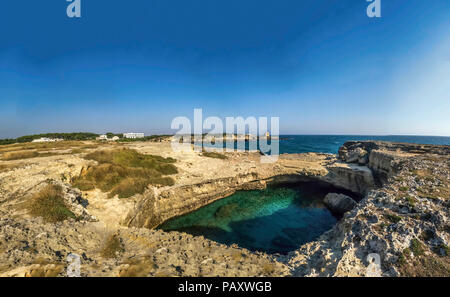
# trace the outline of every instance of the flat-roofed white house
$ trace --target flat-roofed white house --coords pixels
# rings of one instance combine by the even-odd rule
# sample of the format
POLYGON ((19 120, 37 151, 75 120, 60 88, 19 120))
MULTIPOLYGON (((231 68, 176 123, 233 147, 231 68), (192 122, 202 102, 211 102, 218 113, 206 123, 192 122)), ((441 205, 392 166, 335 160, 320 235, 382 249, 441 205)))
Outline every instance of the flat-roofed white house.
POLYGON ((32 142, 52 142, 63 141, 63 139, 53 139, 44 137, 40 137, 42 138, 32 140, 32 142))
POLYGON ((95 139, 97 140, 107 140, 108 138, 106 134, 102 134, 104 135, 100 135, 100 136, 95 139))
POLYGON ((132 139, 140 138, 144 138, 144 133, 124 133, 123 136, 125 138, 134 138, 132 139))

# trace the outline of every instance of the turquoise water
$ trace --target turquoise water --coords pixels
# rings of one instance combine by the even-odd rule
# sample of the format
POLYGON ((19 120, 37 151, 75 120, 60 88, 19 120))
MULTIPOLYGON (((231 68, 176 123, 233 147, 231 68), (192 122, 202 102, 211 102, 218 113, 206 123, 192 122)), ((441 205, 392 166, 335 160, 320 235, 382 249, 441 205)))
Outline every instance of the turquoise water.
MULTIPOLYGON (((293 250, 305 243, 312 241, 329 229, 336 223, 336 219, 322 204, 323 197, 330 192, 339 192, 339 190, 328 188, 324 185, 310 184, 299 184, 295 187, 284 187, 272 188, 261 191, 240 191, 229 197, 217 201, 189 214, 169 220, 158 228, 168 231, 174 230, 182 231, 196 235, 202 235, 209 239, 229 245, 235 243, 242 247, 272 253, 285 253, 293 250)), ((350 140, 374 140, 444 145, 450 145, 450 137, 416 136, 381 136, 305 135, 286 135, 280 137, 279 144, 280 153, 293 153, 316 152, 336 154, 340 146, 350 140)), ((250 143, 245 142, 247 150, 250 143)))
MULTIPOLYGON (((336 154, 340 146, 342 146, 346 141, 357 140, 372 140, 396 142, 415 143, 441 145, 450 145, 450 137, 430 136, 375 136, 353 135, 281 135, 279 142, 279 153, 296 153, 315 152, 336 154)), ((249 146, 247 141, 245 144, 247 150, 249 146)))
POLYGON ((272 253, 285 253, 295 249, 307 242, 312 241, 329 229, 335 224, 337 219, 325 208, 321 201, 328 190, 305 184, 300 184, 294 188, 288 187, 269 188, 265 190, 251 191, 240 191, 231 196, 217 201, 191 213, 169 220, 158 228, 168 231, 174 230, 186 232, 195 235, 202 235, 209 239, 229 245, 235 243, 242 247, 272 253))

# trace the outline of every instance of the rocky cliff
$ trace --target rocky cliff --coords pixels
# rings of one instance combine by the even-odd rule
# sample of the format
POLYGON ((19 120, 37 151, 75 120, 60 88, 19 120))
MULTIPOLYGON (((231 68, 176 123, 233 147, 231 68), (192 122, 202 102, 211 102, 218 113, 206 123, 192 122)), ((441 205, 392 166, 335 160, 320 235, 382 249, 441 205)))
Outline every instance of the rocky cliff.
MULTIPOLYGON (((154 189, 147 192, 144 198, 140 200, 129 214, 123 223, 127 226, 153 228, 170 218, 191 212, 214 201, 228 196, 240 190, 264 189, 269 185, 310 181, 320 181, 342 189, 348 190, 362 197, 374 186, 374 182, 371 170, 367 167, 344 163, 330 155, 310 153, 306 155, 282 155, 277 163, 269 164, 254 163, 253 167, 246 169, 247 173, 232 174, 233 176, 213 178, 197 183, 170 187, 165 189, 154 189)), ((247 154, 246 158, 255 158, 256 154, 247 154)))
MULTIPOLYGON (((174 158, 179 172, 175 177, 175 186, 149 187, 146 192, 126 199, 112 198, 99 190, 81 191, 72 189, 68 181, 94 162, 82 159, 83 152, 58 154, 53 150, 51 155, 15 161, 0 161, 0 275, 19 276, 63 276, 68 264, 66 258, 71 252, 81 256, 82 276, 286 276, 364 276, 374 254, 379 255, 381 276, 449 276, 449 248, 450 148, 446 146, 403 144, 370 141, 346 142, 337 156, 313 153, 281 155, 278 161, 272 164, 260 164, 258 153, 228 153, 226 159, 208 158, 197 152, 176 153, 171 150, 169 143, 132 143, 124 145, 144 153, 174 158), (359 199, 345 210, 349 209, 332 229, 313 242, 308 243, 287 255, 273 255, 252 252, 234 245, 226 246, 198 236, 152 229, 165 220, 191 211, 229 195, 238 190, 261 189, 271 184, 300 182, 301 181, 322 182, 354 193, 359 199), (56 184, 62 187, 64 201, 76 218, 54 223, 32 216, 26 208, 34 194, 47 184, 56 184)), ((92 146, 88 151, 106 148, 92 146)))
POLYGON ((344 161, 368 166, 373 172, 379 183, 379 188, 370 190, 354 209, 346 214, 333 229, 323 235, 318 241, 307 244, 284 259, 293 270, 293 275, 327 276, 364 276, 373 258, 368 255, 378 254, 380 262, 380 275, 387 276, 450 276, 449 244, 450 154, 450 146, 438 146, 366 141, 362 142, 352 142, 345 143, 339 151, 339 157, 344 161))

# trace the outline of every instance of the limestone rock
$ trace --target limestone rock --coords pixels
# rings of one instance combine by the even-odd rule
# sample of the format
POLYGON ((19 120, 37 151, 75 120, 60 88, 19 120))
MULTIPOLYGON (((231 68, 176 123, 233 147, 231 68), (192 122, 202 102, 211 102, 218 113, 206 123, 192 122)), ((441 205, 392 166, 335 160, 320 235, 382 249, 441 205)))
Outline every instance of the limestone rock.
POLYGON ((331 211, 340 214, 342 214, 353 209, 357 204, 357 202, 347 195, 334 193, 330 193, 325 196, 324 203, 329 207, 331 211))
POLYGON ((346 161, 349 163, 354 163, 359 162, 357 163, 365 164, 365 163, 367 159, 367 151, 359 147, 355 149, 348 152, 347 151, 346 161))

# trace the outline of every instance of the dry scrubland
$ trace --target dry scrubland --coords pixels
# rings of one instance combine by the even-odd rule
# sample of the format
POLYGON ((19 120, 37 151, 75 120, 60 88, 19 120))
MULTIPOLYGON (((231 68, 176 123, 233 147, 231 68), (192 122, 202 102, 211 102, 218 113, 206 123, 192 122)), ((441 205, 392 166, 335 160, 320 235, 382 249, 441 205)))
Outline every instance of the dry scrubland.
MULTIPOLYGON (((236 247, 228 247, 204 239, 176 232, 167 233, 159 230, 128 228, 119 224, 121 220, 133 207, 138 199, 150 188, 168 188, 177 181, 182 184, 190 181, 194 176, 184 171, 195 163, 201 172, 205 167, 200 162, 217 159, 216 163, 206 165, 213 168, 218 164, 226 168, 221 154, 213 153, 207 157, 200 153, 182 154, 173 158, 169 143, 102 143, 87 141, 63 141, 65 142, 16 144, 0 147, 0 219, 0 275, 29 276, 63 276, 68 263, 65 258, 69 252, 82 255, 82 275, 127 276, 234 275, 286 275, 287 271, 283 264, 276 263, 267 255, 257 255, 236 247), (183 159, 179 170, 176 157, 183 159), (244 260, 250 260, 253 264, 246 264, 244 260)), ((208 169, 208 174, 212 177, 216 174, 208 169)), ((227 170, 230 175, 235 170, 227 170)), ((196 173, 194 178, 202 178, 196 173)))
POLYGON ((450 276, 449 231, 450 166, 448 148, 416 147, 409 145, 389 145, 381 143, 351 143, 342 150, 341 161, 334 156, 319 154, 305 154, 283 155, 275 164, 260 164, 259 153, 173 152, 167 142, 102 143, 90 141, 65 141, 52 143, 31 143, 0 146, 0 275, 25 276, 63 276, 67 265, 66 257, 70 252, 82 256, 82 275, 97 276, 231 276, 285 275, 360 276, 365 274, 367 253, 378 252, 383 260, 383 271, 385 276, 450 276), (147 224, 187 212, 241 189, 263 188, 270 182, 294 182, 310 177, 362 193, 364 197, 352 211, 347 212, 337 225, 314 242, 308 243, 288 255, 273 255, 251 252, 234 245, 226 246, 203 238, 178 232, 166 232, 144 228, 147 224))
POLYGON ((144 155, 130 149, 123 148, 121 149, 97 151, 87 154, 84 158, 88 160, 94 160, 98 162, 98 165, 93 166, 81 173, 81 175, 73 180, 73 185, 81 190, 86 191, 98 188, 105 192, 110 192, 109 196, 112 197, 116 195, 120 198, 127 198, 137 194, 142 194, 148 185, 169 186, 174 184, 174 179, 163 175, 170 175, 178 173, 177 168, 173 164, 176 160, 153 155, 144 155))

